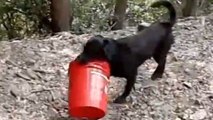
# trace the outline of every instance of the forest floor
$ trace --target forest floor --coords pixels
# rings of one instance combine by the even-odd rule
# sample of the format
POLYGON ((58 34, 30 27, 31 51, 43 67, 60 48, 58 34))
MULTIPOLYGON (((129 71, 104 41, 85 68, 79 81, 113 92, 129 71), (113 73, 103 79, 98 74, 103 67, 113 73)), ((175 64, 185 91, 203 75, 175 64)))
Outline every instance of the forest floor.
MULTIPOLYGON (((153 82, 150 77, 157 65, 152 59, 145 62, 139 69, 136 85, 135 83, 136 90, 131 93, 128 104, 121 105, 117 104, 109 103, 107 115, 101 120, 213 120, 213 14, 194 18, 180 19, 174 28, 175 39, 175 43, 169 53, 165 71, 163 78, 153 82)), ((26 39, 19 41, 18 40, 10 42, 4 41, 0 42, 0 120, 68 120, 67 107, 68 107, 67 98, 68 79, 67 74, 69 62, 75 58, 82 50, 82 46, 93 34, 85 34, 79 36, 64 32, 53 36, 37 39, 26 39)), ((112 81, 110 85, 109 92, 110 102, 122 92, 126 79, 111 77, 112 81)), ((97 33, 109 37, 118 38, 134 34, 136 28, 128 28, 128 29, 110 32, 97 33)))

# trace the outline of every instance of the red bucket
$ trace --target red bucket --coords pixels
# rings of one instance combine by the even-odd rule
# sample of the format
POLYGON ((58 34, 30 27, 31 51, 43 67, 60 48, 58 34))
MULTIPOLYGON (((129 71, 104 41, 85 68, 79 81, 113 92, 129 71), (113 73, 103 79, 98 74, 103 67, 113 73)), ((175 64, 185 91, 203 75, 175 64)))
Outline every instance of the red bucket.
POLYGON ((105 116, 107 108, 107 100, 108 102, 107 93, 107 89, 109 82, 110 73, 110 69, 109 64, 105 61, 101 61, 95 60, 97 61, 92 61, 84 65, 83 65, 76 61, 72 61, 69 66, 69 115, 73 117, 81 118, 98 119, 99 119, 105 116))

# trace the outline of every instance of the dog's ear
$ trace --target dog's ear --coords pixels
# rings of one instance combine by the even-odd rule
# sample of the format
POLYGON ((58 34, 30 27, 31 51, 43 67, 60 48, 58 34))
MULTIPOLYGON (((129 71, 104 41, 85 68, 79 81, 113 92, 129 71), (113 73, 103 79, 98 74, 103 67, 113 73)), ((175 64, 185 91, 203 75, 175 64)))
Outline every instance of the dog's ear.
POLYGON ((104 46, 103 45, 104 51, 104 52, 108 60, 112 60, 113 57, 116 53, 116 45, 113 39, 105 38, 103 42, 104 46))
POLYGON ((139 25, 138 24, 137 31, 138 32, 139 32, 145 29, 146 27, 147 26, 139 25))
POLYGON ((88 56, 84 55, 84 53, 81 53, 81 54, 77 56, 75 60, 81 63, 82 64, 86 64, 89 60, 88 56))
POLYGON ((103 39, 105 38, 101 35, 95 35, 91 37, 88 41, 96 40, 103 39))
POLYGON ((104 38, 102 35, 95 35, 95 37, 104 38))

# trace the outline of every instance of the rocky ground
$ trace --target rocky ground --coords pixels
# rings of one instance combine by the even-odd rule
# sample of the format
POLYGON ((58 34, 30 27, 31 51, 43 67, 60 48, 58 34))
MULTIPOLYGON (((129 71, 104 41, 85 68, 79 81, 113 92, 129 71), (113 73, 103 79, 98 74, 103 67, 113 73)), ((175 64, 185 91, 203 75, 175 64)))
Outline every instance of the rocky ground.
MULTIPOLYGON (((136 90, 131 93, 128 104, 122 105, 114 104, 110 102, 107 115, 101 120, 213 120, 213 34, 213 13, 209 16, 179 20, 174 29, 174 33, 176 37, 175 43, 170 51, 166 67, 165 73, 163 78, 153 82, 150 77, 156 67, 156 63, 152 60, 148 60, 140 67, 136 85, 136 90)), ((82 48, 82 44, 92 36, 87 34, 78 36, 68 33, 60 33, 55 36, 37 39, 27 39, 20 41, 5 42, 5 41, 0 42, 0 120, 68 120, 67 109, 67 96, 68 80, 67 76, 68 64, 72 60, 78 55, 82 48)), ((122 91, 125 83, 124 79, 111 77, 112 81, 110 85, 109 95, 111 102, 122 91)), ((129 35, 135 34, 135 28, 129 28, 129 29, 112 32, 107 32, 99 33, 105 36, 116 38, 123 37, 129 35)))

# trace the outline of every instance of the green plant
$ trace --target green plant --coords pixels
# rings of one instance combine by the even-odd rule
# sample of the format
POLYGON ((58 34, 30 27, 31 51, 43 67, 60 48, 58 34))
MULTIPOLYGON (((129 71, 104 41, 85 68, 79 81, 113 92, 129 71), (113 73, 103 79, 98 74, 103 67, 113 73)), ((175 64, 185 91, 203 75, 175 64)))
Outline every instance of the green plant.
POLYGON ((2 38, 8 38, 10 39, 20 37, 18 38, 23 37, 26 35, 30 35, 38 33, 41 29, 39 27, 40 22, 43 17, 47 16, 49 11, 48 8, 48 1, 46 0, 13 0, 15 1, 7 0, 2 0, 0 3, 0 28, 0 33, 2 38))
POLYGON ((72 27, 72 30, 78 33, 85 32, 93 30, 93 31, 106 30, 108 29, 107 22, 107 21, 109 17, 112 12, 114 4, 114 0, 110 0, 103 2, 105 1, 99 0, 83 0, 85 1, 77 0, 71 0, 73 10, 74 14, 74 19, 72 27))

